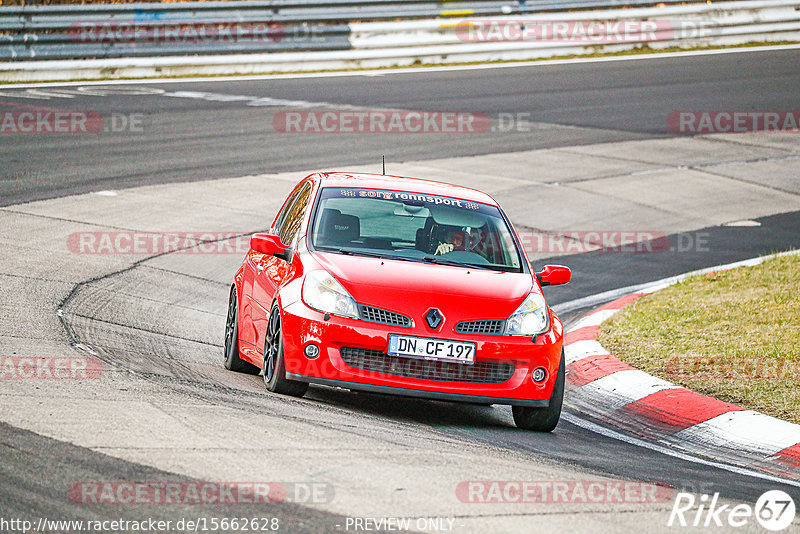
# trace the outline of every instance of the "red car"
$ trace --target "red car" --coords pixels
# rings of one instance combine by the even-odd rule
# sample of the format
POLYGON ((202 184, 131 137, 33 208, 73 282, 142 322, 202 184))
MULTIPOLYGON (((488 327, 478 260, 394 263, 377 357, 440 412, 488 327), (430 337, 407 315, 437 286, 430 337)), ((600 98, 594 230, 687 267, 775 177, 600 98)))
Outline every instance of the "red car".
POLYGON ((261 374, 269 391, 301 397, 311 384, 414 397, 481 404, 511 404, 515 423, 523 429, 553 431, 560 417, 565 381, 562 322, 546 304, 541 286, 569 283, 571 272, 564 266, 548 266, 534 274, 518 237, 506 215, 489 195, 472 189, 431 181, 382 175, 332 173, 311 175, 300 182, 288 197, 268 232, 252 235, 249 251, 235 276, 230 293, 225 335, 225 368, 261 374))

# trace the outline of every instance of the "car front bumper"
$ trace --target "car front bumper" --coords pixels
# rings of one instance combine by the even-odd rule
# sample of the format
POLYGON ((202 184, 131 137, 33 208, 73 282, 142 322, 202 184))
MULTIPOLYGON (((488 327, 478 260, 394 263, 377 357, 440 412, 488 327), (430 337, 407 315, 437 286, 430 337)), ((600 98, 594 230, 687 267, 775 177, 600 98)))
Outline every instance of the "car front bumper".
MULTIPOLYGON (((285 367, 288 379, 358 390, 413 397, 483 404, 502 404, 537 407, 548 407, 562 355, 562 326, 557 317, 551 312, 550 330, 533 341, 530 337, 455 333, 447 323, 438 334, 421 325, 405 328, 330 315, 326 322, 322 313, 308 307, 301 301, 295 301, 284 309, 281 316, 285 367), (486 366, 513 364, 513 373, 503 381, 472 381, 468 378, 448 382, 446 373, 438 379, 420 378, 424 373, 398 371, 382 372, 347 365, 342 355, 342 348, 364 349, 368 351, 377 351, 387 358, 388 338, 389 334, 395 334, 471 342, 476 343, 475 364, 486 366), (531 372, 539 366, 546 370, 547 378, 538 384, 531 379, 531 372), (311 342, 320 348, 318 357, 308 359, 303 349, 311 342)), ((420 360, 408 361, 401 359, 416 371, 422 365, 442 365, 420 360)), ((465 364, 450 363, 445 365, 460 367, 465 364)))

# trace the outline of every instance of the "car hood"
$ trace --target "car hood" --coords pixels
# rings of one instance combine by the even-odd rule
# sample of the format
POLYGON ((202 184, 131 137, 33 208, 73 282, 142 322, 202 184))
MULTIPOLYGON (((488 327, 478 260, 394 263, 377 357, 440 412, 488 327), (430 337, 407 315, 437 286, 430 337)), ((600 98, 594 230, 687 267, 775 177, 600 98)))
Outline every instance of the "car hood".
POLYGON ((432 307, 436 307, 446 314, 450 312, 462 319, 466 318, 479 319, 505 318, 514 311, 529 293, 539 290, 529 273, 511 273, 481 269, 455 267, 406 261, 371 258, 318 252, 314 254, 318 262, 339 281, 357 302, 398 312, 423 313, 432 307))

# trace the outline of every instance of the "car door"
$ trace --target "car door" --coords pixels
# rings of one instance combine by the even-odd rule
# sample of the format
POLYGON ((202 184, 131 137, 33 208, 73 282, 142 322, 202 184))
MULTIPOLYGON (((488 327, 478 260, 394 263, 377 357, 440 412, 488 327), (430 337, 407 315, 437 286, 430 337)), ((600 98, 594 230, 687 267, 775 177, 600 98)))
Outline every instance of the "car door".
MULTIPOLYGON (((257 350, 262 352, 269 314, 278 289, 290 270, 289 262, 274 256, 260 254, 258 258, 254 258, 254 275, 252 295, 253 305, 254 342, 257 350)), ((311 195, 311 183, 305 181, 288 202, 270 233, 279 235, 282 244, 293 250, 296 245, 296 241, 311 195)))
MULTIPOLYGON (((246 254, 243 268, 241 314, 239 337, 242 344, 242 350, 247 356, 251 356, 254 349, 259 355, 263 349, 263 333, 266 327, 266 320, 275 290, 270 288, 286 269, 286 263, 276 257, 263 254, 251 249, 246 254), (274 282, 265 284, 266 278, 274 282), (261 337, 257 332, 262 332, 261 337)), ((292 208, 306 189, 310 190, 310 185, 307 181, 297 186, 287 198, 275 219, 269 233, 280 235, 292 208)))

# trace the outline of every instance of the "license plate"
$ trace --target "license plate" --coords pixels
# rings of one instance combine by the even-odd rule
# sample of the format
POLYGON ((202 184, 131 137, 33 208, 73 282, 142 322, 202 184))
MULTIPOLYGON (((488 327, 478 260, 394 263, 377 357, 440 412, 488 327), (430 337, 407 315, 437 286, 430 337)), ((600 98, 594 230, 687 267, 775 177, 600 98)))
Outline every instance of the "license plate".
POLYGON ((474 364, 476 345, 474 343, 428 338, 397 335, 391 334, 389 338, 388 355, 416 358, 431 360, 450 361, 467 364, 474 364))

